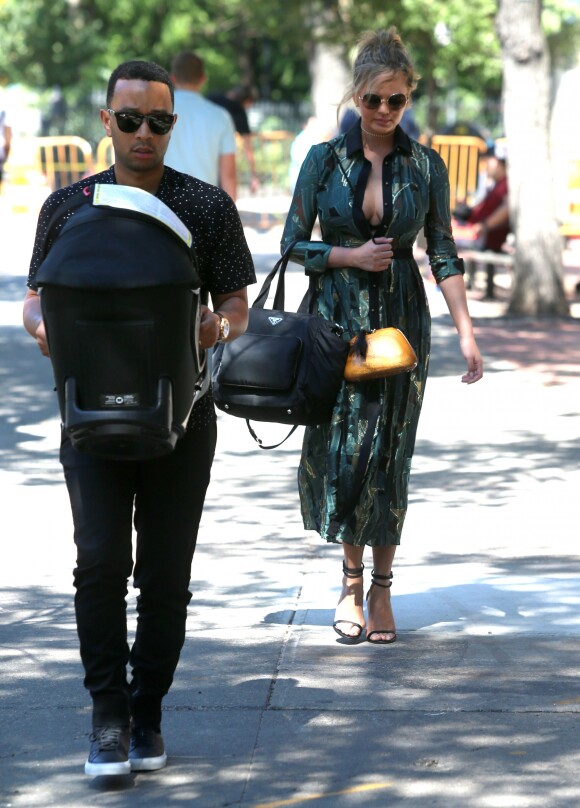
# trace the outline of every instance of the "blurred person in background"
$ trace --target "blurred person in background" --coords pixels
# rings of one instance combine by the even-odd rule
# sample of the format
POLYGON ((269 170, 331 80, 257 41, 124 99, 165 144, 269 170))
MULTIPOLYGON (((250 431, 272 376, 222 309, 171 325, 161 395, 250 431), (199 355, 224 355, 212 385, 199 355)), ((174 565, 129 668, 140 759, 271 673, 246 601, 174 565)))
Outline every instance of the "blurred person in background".
MULTIPOLYGON (((507 148, 502 141, 489 148, 486 157, 486 179, 489 186, 482 199, 472 207, 465 204, 458 205, 453 213, 458 232, 464 227, 465 234, 457 238, 458 248, 480 251, 501 252, 505 247, 511 228, 509 213, 507 166, 507 148)), ((494 283, 496 268, 494 262, 486 262, 486 298, 491 299, 495 298, 494 283)))
POLYGON ((236 131, 241 137, 243 150, 247 160, 250 172, 250 193, 256 193, 260 186, 259 177, 256 168, 252 138, 253 136, 249 124, 247 111, 258 98, 257 90, 249 86, 237 86, 224 93, 212 93, 208 95, 208 99, 225 109, 231 115, 236 131))
POLYGON ((0 190, 2 186, 4 163, 8 160, 11 148, 12 138, 12 129, 9 123, 8 115, 6 109, 0 109, 0 190))
POLYGON ((503 143, 499 143, 489 149, 486 155, 486 173, 490 186, 482 200, 473 207, 462 206, 454 211, 455 218, 474 227, 478 249, 500 252, 510 231, 508 196, 507 159, 507 149, 503 143))
POLYGON ((223 189, 235 201, 237 194, 235 129, 231 117, 223 110, 201 95, 201 89, 207 80, 203 60, 193 52, 185 51, 174 57, 171 66, 171 75, 175 88, 175 111, 178 116, 165 157, 167 165, 223 189))
POLYGON ((304 125, 302 130, 291 143, 290 150, 289 182, 291 192, 293 192, 295 187, 298 175, 303 162, 308 152, 313 145, 328 137, 328 133, 325 133, 318 119, 314 116, 310 116, 304 125))

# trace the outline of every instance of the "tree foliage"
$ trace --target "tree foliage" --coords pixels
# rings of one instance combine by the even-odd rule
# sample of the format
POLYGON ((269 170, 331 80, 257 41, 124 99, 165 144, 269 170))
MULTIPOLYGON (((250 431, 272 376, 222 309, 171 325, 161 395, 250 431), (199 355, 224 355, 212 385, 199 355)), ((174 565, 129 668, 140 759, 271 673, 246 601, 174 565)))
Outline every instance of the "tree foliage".
POLYGON ((58 85, 67 91, 100 88, 104 78, 118 63, 131 58, 153 59, 167 67, 176 52, 192 48, 205 58, 211 87, 227 87, 240 81, 251 81, 266 85, 270 94, 297 97, 308 93, 307 48, 304 25, 300 17, 295 25, 282 25, 283 5, 276 0, 202 0, 193 4, 188 0, 142 0, 137 4, 130 0, 39 0, 0 0, 0 74, 7 82, 22 83, 40 89, 58 85))
MULTIPOLYGON (((0 0, 0 80, 41 89, 59 85, 73 102, 95 90, 101 91, 105 78, 118 63, 130 58, 153 59, 167 67, 175 53, 186 48, 196 50, 206 61, 210 90, 248 81, 258 86, 264 99, 296 101, 308 98, 310 90, 309 57, 317 37, 342 50, 346 61, 357 37, 364 29, 396 25, 411 48, 418 70, 424 76, 416 97, 428 97, 428 125, 434 129, 449 104, 450 91, 497 102, 501 94, 501 55, 494 27, 497 0, 389 0, 293 0, 292 4, 279 0, 149 0, 114 0, 0 0)), ((573 0, 546 0, 544 13, 550 42, 562 58, 570 58, 578 41, 578 7, 573 0)))

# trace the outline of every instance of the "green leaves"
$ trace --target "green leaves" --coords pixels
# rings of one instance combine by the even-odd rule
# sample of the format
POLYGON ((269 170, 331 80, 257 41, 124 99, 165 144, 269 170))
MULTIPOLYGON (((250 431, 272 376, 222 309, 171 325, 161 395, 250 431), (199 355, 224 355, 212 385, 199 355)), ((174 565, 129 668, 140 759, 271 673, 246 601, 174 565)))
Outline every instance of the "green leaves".
MULTIPOLYGON (((103 82, 117 63, 132 58, 152 59, 168 67, 174 54, 184 49, 195 49, 206 60, 208 90, 223 89, 244 81, 258 85, 265 97, 292 102, 307 99, 310 91, 309 57, 316 38, 340 47, 346 59, 359 34, 366 29, 397 25, 424 78, 417 95, 429 94, 434 118, 441 115, 447 102, 447 91, 451 88, 461 96, 497 99, 501 91, 501 58, 494 23, 497 5, 495 0, 388 0, 292 0, 185 0, 101 0, 0 0, 0 81, 25 83, 38 89, 61 85, 70 99, 102 89, 103 82)), ((553 49, 562 59, 570 58, 578 46, 579 8, 573 0, 545 0, 543 20, 553 49)))

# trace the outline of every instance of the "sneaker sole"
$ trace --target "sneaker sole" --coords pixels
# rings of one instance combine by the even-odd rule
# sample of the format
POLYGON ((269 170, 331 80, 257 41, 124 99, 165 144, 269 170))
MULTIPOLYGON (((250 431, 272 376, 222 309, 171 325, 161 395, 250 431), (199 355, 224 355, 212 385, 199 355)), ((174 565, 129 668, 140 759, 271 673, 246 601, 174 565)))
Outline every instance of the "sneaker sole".
POLYGON ((132 771, 153 771, 161 769, 165 767, 167 762, 167 756, 165 753, 162 755, 157 757, 143 758, 129 758, 130 767, 132 771))
POLYGON ((92 776, 117 776, 127 774, 131 772, 131 764, 128 760, 127 761, 104 763, 99 764, 87 761, 85 764, 85 774, 92 776))

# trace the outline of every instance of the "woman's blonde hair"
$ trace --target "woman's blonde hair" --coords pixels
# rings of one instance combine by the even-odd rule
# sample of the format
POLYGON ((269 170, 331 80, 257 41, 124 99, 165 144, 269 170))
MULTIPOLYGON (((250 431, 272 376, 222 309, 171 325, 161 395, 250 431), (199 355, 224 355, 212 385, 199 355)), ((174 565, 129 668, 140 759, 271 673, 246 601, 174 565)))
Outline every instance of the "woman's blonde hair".
POLYGON ((396 27, 392 26, 387 29, 383 29, 376 31, 368 31, 362 34, 358 41, 353 65, 351 82, 343 97, 340 106, 361 94, 362 89, 366 87, 377 78, 389 74, 402 73, 405 77, 409 94, 415 89, 420 78, 405 47, 396 27))

